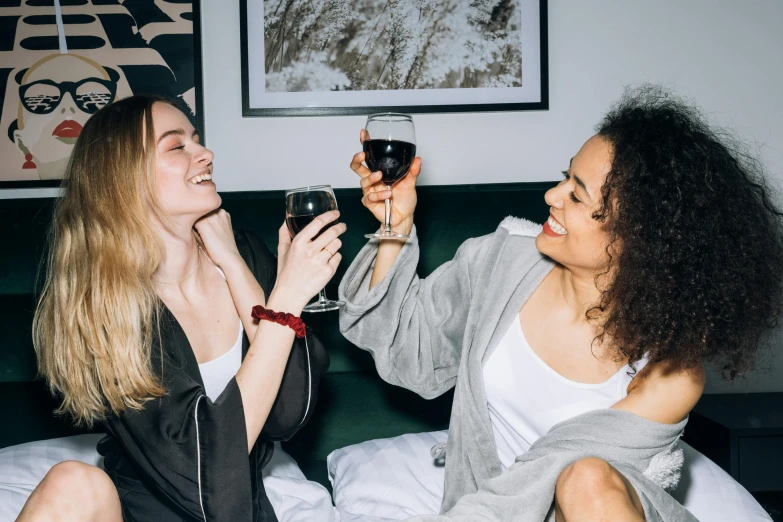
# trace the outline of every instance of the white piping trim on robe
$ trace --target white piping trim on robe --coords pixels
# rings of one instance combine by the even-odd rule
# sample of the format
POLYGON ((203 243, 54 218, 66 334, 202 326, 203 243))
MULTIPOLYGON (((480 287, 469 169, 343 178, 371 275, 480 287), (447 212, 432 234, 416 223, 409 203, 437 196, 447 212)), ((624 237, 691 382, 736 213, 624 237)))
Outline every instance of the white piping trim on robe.
POLYGON ((201 477, 200 454, 199 426, 197 417, 198 413, 198 407, 200 402, 204 395, 200 395, 197 400, 194 411, 194 418, 196 426, 197 452, 197 473, 200 505, 204 522, 207 522, 203 504, 202 488, 201 477))
POLYGON ((308 397, 306 409, 302 419, 297 427, 301 427, 308 415, 311 401, 312 389, 312 383, 311 368, 309 350, 309 345, 307 341, 307 336, 306 333, 304 338, 306 346, 307 363, 308 371, 308 397))

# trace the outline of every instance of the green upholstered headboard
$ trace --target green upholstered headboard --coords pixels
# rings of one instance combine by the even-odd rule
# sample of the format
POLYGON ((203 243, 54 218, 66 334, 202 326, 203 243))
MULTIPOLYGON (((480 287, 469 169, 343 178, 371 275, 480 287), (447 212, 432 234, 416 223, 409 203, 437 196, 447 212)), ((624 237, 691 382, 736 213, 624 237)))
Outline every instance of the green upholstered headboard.
MULTIPOLYGON (((56 405, 41 382, 36 380, 36 367, 31 338, 31 323, 36 301, 36 284, 42 280, 42 259, 53 199, 0 200, 0 333, 0 417, 3 421, 0 431, 0 448, 19 443, 78 433, 63 419, 55 418, 51 411, 56 405)), ((331 355, 331 366, 324 382, 316 412, 310 423, 284 447, 296 458, 309 477, 326 483, 325 457, 333 449, 369 439, 393 436, 403 433, 444 429, 448 426, 451 394, 428 402, 412 393, 382 382, 374 371, 372 358, 346 341, 338 330, 336 313, 311 314, 306 319, 325 343, 331 355)), ((554 183, 519 183, 513 184, 420 187, 416 221, 422 246, 419 274, 424 276, 452 257, 460 244, 468 238, 491 233, 505 216, 512 215, 543 223, 549 213, 543 195, 554 183)), ((223 193, 223 206, 231 215, 235 227, 250 230, 262 237, 272 251, 276 251, 277 231, 284 218, 284 200, 282 191, 223 193)), ((347 266, 365 243, 364 234, 377 228, 377 223, 361 205, 359 189, 337 189, 336 194, 343 220, 349 227, 343 238, 344 264, 326 291, 336 297, 336 287, 347 266)))

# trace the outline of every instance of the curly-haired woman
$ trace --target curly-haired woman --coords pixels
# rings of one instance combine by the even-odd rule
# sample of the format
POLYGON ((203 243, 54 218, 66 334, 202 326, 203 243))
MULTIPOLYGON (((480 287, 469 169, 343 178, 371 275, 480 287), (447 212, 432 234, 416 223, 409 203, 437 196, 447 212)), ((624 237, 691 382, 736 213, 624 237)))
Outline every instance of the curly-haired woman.
MULTIPOLYGON (((393 227, 412 236, 408 242, 370 242, 351 265, 341 285, 341 297, 348 303, 341 315, 341 328, 348 339, 372 353, 382 378, 431 399, 456 386, 447 450, 445 491, 441 511, 452 520, 533 520, 531 504, 515 512, 513 479, 535 458, 569 450, 554 478, 542 513, 559 521, 672 519, 676 508, 655 491, 643 473, 653 454, 647 454, 633 465, 603 455, 628 455, 622 436, 663 434, 674 444, 705 386, 704 364, 713 364, 730 378, 748 371, 781 311, 783 248, 779 214, 771 202, 760 165, 706 125, 697 110, 651 85, 628 91, 571 160, 564 180, 544 195, 551 214, 543 227, 508 217, 493 234, 465 241, 454 258, 424 280, 415 275, 419 250, 413 219, 420 159, 394 190, 393 227), (561 438, 577 423, 604 422, 618 431, 597 430, 578 442, 561 438)), ((351 167, 361 178, 364 205, 382 220, 384 202, 390 195, 377 174, 362 166, 363 153, 354 156, 351 167)))
POLYGON ((341 258, 338 252, 345 225, 334 226, 313 240, 322 227, 338 218, 336 211, 318 217, 292 240, 283 224, 280 230, 277 260, 255 235, 234 231, 213 183, 213 153, 202 145, 187 117, 164 98, 135 95, 104 107, 88 120, 74 148, 65 179, 65 192, 54 213, 47 280, 35 317, 34 332, 40 372, 63 400, 61 410, 83 424, 103 423, 108 435, 99 444, 105 470, 70 460, 54 466, 28 500, 18 520, 182 521, 186 520, 273 521, 277 518, 263 485, 262 470, 272 456, 272 441, 287 439, 310 418, 316 398, 317 383, 328 361, 324 348, 302 323, 283 313, 298 316, 311 297, 332 277, 341 258))

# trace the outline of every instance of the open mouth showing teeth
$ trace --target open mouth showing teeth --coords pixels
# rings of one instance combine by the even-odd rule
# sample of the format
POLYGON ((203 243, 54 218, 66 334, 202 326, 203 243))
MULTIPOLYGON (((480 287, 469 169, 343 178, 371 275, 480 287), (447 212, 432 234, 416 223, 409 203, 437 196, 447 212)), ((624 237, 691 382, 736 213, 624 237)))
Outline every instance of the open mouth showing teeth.
POLYGON ((567 234, 567 230, 550 216, 547 222, 550 228, 556 233, 561 235, 565 235, 567 234))
POLYGON ((202 175, 196 176, 190 179, 189 182, 195 185, 196 185, 204 181, 211 181, 212 179, 212 175, 210 174, 206 174, 202 175))

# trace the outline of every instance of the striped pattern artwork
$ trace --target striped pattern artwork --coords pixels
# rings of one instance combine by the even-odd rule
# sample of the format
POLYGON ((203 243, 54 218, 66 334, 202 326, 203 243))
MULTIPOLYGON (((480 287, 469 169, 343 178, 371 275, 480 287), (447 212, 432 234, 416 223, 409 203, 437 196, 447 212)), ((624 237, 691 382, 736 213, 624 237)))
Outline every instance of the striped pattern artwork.
POLYGON ((0 155, 4 160, 0 173, 0 182, 23 181, 54 180, 61 178, 72 147, 82 127, 91 114, 110 101, 137 93, 157 93, 176 100, 183 111, 197 124, 196 92, 198 66, 193 62, 197 45, 194 40, 194 2, 170 0, 3 0, 0 4, 0 155), (26 86, 24 99, 20 99, 20 87, 26 86))

